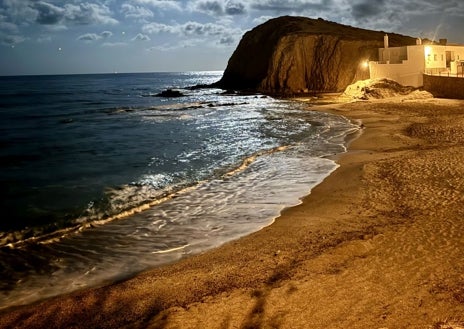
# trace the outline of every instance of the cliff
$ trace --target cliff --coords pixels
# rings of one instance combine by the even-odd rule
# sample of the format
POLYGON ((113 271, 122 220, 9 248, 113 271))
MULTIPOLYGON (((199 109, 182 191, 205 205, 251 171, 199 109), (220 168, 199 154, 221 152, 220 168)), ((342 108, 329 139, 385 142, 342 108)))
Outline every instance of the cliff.
MULTIPOLYGON (((385 32, 367 30, 318 19, 285 16, 270 20, 245 33, 237 48, 229 60, 227 67, 222 78, 217 84, 220 88, 241 90, 250 89, 269 94, 294 94, 310 92, 339 92, 355 81, 369 78, 368 69, 360 64, 368 60, 378 60, 378 48, 383 47, 385 32)), ((415 38, 389 33, 389 46, 398 46, 415 44, 415 38)))

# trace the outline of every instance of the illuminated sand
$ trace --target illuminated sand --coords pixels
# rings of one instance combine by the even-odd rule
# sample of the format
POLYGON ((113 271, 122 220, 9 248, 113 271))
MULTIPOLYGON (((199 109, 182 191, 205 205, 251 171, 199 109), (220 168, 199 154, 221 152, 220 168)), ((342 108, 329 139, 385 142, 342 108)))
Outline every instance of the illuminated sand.
POLYGON ((148 272, 128 281, 47 301, 41 304, 7 311, 0 315, 0 327, 54 328, 87 327, 114 328, 123 327, 180 328, 446 328, 442 323, 449 322, 451 328, 462 328, 464 317, 464 116, 464 101, 430 99, 422 100, 387 99, 382 101, 373 101, 321 107, 322 111, 329 111, 362 121, 365 127, 363 134, 350 145, 350 152, 337 160, 342 165, 311 193, 301 205, 286 210, 274 224, 254 234, 178 263, 148 272))

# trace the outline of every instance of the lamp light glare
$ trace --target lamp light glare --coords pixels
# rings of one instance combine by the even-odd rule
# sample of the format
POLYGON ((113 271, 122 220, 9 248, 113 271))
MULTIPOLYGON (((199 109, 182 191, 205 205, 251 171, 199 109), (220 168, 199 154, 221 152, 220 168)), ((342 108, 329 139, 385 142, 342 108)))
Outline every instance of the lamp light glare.
POLYGON ((427 46, 424 48, 425 52, 425 56, 427 56, 431 54, 432 50, 430 46, 427 46))

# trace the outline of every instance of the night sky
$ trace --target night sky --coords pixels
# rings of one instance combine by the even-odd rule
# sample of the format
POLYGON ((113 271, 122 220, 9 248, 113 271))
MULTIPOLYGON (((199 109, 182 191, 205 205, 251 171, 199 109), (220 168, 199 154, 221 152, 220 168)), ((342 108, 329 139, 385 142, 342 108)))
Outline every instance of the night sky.
POLYGON ((464 43, 464 1, 460 0, 372 0, 349 1, 345 0, 195 0, 191 1, 139 0, 107 0, 71 1, 0 0, 0 75, 135 72, 224 70, 228 60, 243 34, 255 26, 273 17, 285 15, 294 15, 325 19, 357 27, 399 33, 412 36, 432 39, 447 38, 449 42, 464 43))

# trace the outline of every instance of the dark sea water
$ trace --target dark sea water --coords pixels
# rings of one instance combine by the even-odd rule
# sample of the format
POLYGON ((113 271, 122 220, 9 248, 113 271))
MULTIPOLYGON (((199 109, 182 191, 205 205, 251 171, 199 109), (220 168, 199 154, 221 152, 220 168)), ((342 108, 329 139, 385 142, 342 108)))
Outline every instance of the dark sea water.
POLYGON ((23 304, 86 287, 105 284, 213 247, 260 229, 273 221, 283 208, 294 205, 335 168, 336 164, 324 156, 343 152, 345 136, 358 128, 344 118, 307 110, 307 104, 256 95, 243 96, 227 95, 218 89, 182 89, 188 86, 211 83, 220 79, 222 72, 167 73, 0 77, 0 182, 2 189, 0 231, 0 308, 23 304), (166 88, 179 88, 186 95, 178 98, 153 97, 166 88))

